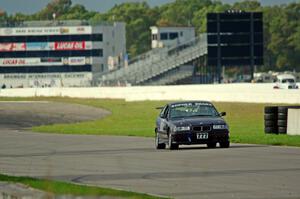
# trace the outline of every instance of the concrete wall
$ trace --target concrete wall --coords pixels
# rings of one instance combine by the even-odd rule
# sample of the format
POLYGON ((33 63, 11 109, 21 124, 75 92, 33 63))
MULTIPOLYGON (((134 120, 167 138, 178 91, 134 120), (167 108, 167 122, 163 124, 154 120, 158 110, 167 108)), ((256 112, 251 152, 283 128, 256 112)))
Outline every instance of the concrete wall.
POLYGON ((300 135, 300 109, 288 109, 288 113, 287 134, 290 135, 300 135))
POLYGON ((0 74, 0 87, 4 86, 5 84, 6 88, 35 87, 67 87, 82 86, 80 87, 86 86, 90 86, 92 81, 92 73, 90 72, 73 72, 71 73, 29 73, 18 73, 4 74, 0 74))
POLYGON ((273 84, 257 84, 246 83, 242 84, 231 84, 209 85, 193 85, 171 86, 160 86, 126 87, 103 87, 81 88, 34 88, 12 89, 2 89, 0 92, 0 97, 22 97, 45 96, 60 96, 67 97, 90 98, 99 98, 103 99, 107 98, 114 99, 124 99, 128 101, 155 100, 203 100, 225 102, 239 102, 272 103, 279 103, 300 104, 300 90, 298 89, 293 90, 273 89, 273 84))

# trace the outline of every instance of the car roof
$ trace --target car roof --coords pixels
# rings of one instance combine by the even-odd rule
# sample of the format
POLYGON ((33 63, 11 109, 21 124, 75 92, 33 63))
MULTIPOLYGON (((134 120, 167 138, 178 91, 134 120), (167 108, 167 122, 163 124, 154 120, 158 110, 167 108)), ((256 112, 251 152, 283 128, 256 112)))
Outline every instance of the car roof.
POLYGON ((174 102, 167 104, 171 106, 177 104, 193 103, 204 103, 213 104, 211 102, 207 101, 177 101, 179 102, 174 102))
POLYGON ((280 74, 282 75, 278 75, 277 78, 278 79, 295 79, 295 76, 294 76, 290 74, 280 74))

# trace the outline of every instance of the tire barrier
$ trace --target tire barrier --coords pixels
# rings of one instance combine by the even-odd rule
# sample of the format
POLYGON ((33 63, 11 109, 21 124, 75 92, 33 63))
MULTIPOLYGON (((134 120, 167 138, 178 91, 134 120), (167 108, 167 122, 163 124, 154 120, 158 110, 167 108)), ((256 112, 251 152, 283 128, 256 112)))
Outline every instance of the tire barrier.
POLYGON ((278 107, 276 106, 266 106, 264 110, 264 129, 266 134, 278 134, 278 127, 277 123, 278 117, 278 107))
POLYGON ((287 134, 287 129, 288 113, 288 109, 291 108, 296 109, 300 109, 300 106, 266 106, 264 112, 264 121, 265 133, 268 134, 287 134))

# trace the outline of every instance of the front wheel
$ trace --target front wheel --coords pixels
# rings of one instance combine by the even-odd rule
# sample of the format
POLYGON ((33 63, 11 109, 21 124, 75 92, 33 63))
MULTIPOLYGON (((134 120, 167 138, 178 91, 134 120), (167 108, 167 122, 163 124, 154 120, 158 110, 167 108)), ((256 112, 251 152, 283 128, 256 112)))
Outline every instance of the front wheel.
POLYGON ((158 133, 156 133, 155 140, 155 148, 158 149, 165 149, 166 147, 165 143, 160 143, 160 139, 159 138, 158 133))
POLYGON ((221 148, 229 148, 230 146, 230 142, 228 141, 223 141, 225 142, 221 142, 219 143, 221 148))

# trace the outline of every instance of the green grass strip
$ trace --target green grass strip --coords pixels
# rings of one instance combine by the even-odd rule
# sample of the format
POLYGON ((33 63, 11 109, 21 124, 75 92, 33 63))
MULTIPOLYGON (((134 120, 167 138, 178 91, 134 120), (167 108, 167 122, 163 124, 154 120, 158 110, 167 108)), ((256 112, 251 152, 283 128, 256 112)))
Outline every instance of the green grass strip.
POLYGON ((108 188, 103 188, 92 186, 88 186, 69 183, 51 180, 38 179, 27 177, 19 177, 11 176, 0 174, 0 181, 15 183, 20 183, 33 188, 57 195, 62 195, 85 196, 109 196, 126 198, 137 199, 164 199, 161 197, 153 196, 146 194, 132 192, 126 191, 116 190, 108 188))
MULTIPOLYGON (((35 127, 32 128, 32 131, 49 133, 72 134, 101 135, 139 136, 142 137, 154 137, 155 120, 160 111, 155 109, 155 108, 166 104, 166 101, 152 101, 130 102, 126 102, 123 100, 84 99, 68 98, 2 98, 1 100, 35 100, 39 101, 43 100, 60 102, 81 104, 105 109, 111 111, 112 114, 100 120, 70 124, 58 124, 35 127)), ((300 136, 278 135, 266 135, 264 132, 264 107, 271 104, 247 103, 226 103, 216 102, 214 103, 220 112, 223 111, 227 112, 225 119, 228 123, 230 127, 231 138, 231 142, 238 143, 261 144, 273 145, 300 146, 300 136)))

